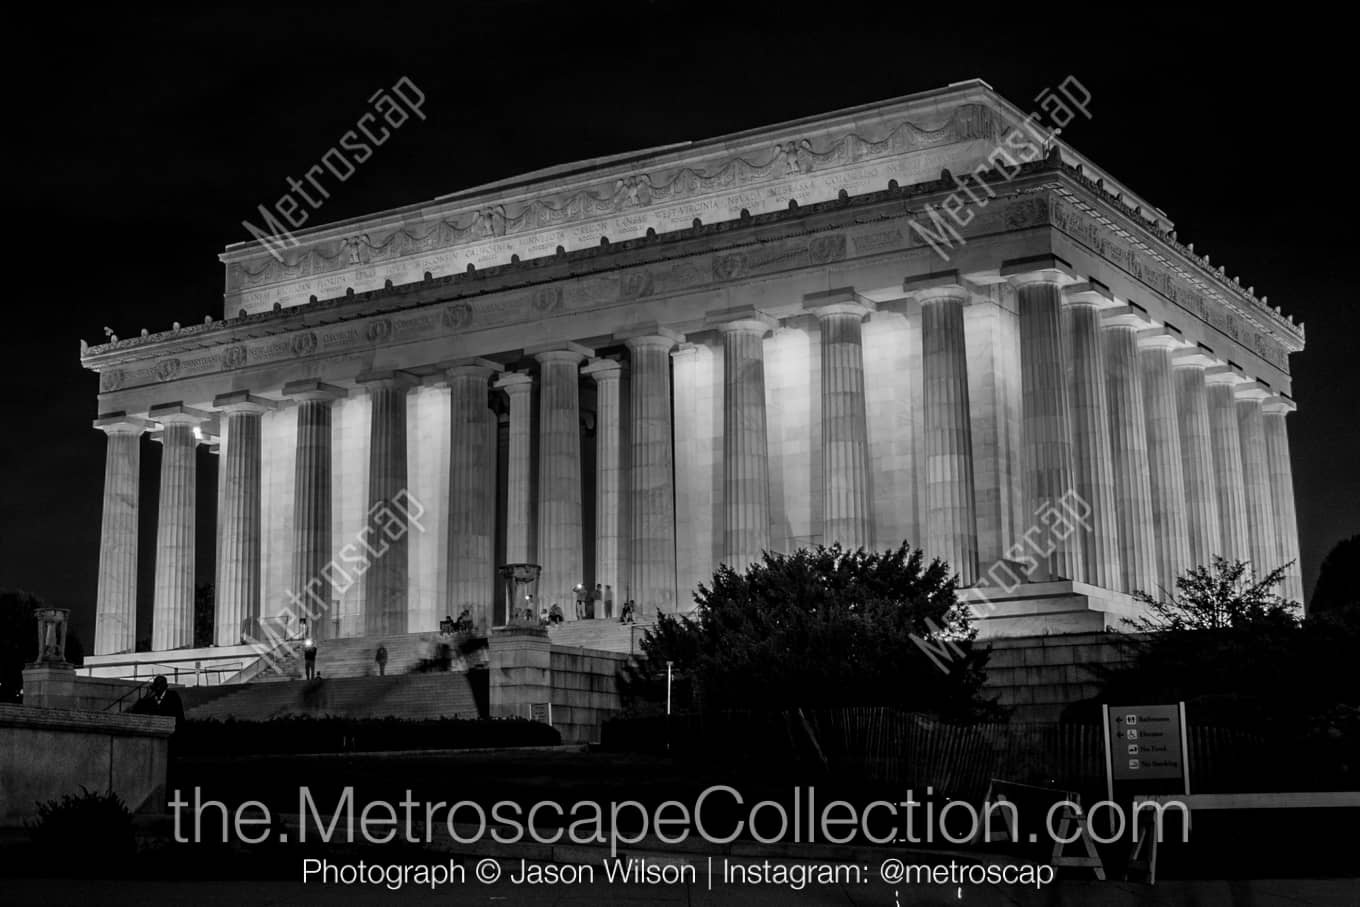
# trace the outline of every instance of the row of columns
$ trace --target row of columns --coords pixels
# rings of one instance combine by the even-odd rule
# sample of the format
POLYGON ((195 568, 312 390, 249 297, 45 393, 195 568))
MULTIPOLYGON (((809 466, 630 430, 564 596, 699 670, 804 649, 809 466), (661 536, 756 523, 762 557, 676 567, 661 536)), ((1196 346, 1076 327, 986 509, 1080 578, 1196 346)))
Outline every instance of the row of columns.
MULTIPOLYGON (((1295 560, 1285 593, 1301 598, 1291 472, 1284 418, 1293 405, 1114 303, 1098 284, 1074 285, 1060 269, 1038 269, 1008 274, 1018 296, 1024 491, 1031 515, 1075 492, 1090 507, 1089 530, 1058 539, 1038 558, 1030 579, 1062 577, 1123 591, 1171 587, 1177 574, 1220 553, 1268 569, 1295 560)), ((570 602, 584 576, 579 374, 593 378, 597 390, 596 580, 636 599, 646 613, 674 610, 677 601, 670 353, 682 338, 655 325, 624 338, 628 367, 570 343, 530 352, 539 364, 537 411, 533 407, 535 378, 480 359, 451 363, 444 371, 451 397, 447 611, 470 607, 483 621, 494 595, 496 418, 486 404, 489 383, 508 399, 506 561, 540 563, 539 601, 570 602)), ((965 317, 971 291, 952 272, 907 282, 903 290, 920 305, 925 549, 951 563, 964 586, 978 582, 990 564, 980 564, 965 317)), ((873 543, 861 324, 873 307, 850 291, 834 291, 804 300, 821 331, 822 536, 852 548, 873 543)), ((770 546, 770 493, 763 339, 776 322, 752 308, 716 311, 707 324, 721 339, 723 363, 723 560, 740 570, 770 546)), ((213 401, 228 425, 220 521, 217 644, 237 643, 243 626, 260 616, 260 417, 279 403, 238 391, 213 401)), ((175 404, 149 413, 164 429, 152 648, 177 648, 192 643, 195 425, 211 415, 175 404)), ((330 606, 332 405, 346 390, 304 380, 282 388, 297 410, 292 593, 313 611, 330 606)), ((108 434, 96 653, 131 651, 135 628, 138 439, 149 423, 113 416, 95 423, 108 434)), ((416 379, 396 371, 360 376, 371 398, 368 512, 396 513, 407 484, 406 394, 416 379)), ((365 634, 405 633, 408 592, 404 532, 391 540, 365 571, 365 634)), ((311 622, 313 635, 325 639, 337 626, 331 614, 311 622)))

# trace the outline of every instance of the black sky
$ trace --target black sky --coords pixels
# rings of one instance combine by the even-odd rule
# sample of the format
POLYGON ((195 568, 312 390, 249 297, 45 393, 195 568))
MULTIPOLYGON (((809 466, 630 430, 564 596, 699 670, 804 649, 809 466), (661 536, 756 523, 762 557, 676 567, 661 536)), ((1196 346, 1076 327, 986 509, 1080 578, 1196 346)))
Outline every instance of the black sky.
MULTIPOLYGON (((1025 4, 1006 16, 982 6, 952 4, 937 12, 917 4, 497 4, 182 13, 171 15, 71 11, 8 13, 8 285, 0 393, 6 419, 0 451, 0 587, 21 587, 75 612, 77 632, 90 641, 98 554, 104 438, 93 429, 97 380, 78 366, 78 341, 102 342, 105 324, 124 336, 222 315, 222 247, 249 238, 241 223, 280 196, 366 110, 371 95, 406 75, 425 92, 427 121, 407 124, 325 202, 317 221, 348 218, 563 162, 745 129, 981 77, 1025 110, 1040 91, 1073 74, 1093 91, 1092 120, 1073 123, 1063 137, 1172 217, 1180 235, 1307 325, 1307 350, 1293 359, 1298 414, 1290 417, 1305 577, 1310 589, 1320 559, 1339 538, 1360 532, 1360 437, 1355 399, 1360 358, 1349 270, 1354 261, 1355 169, 1350 26, 1290 10, 1292 18, 1228 19, 1184 7, 1121 6, 1106 20, 1081 5, 1025 4)), ((150 565, 158 446, 143 449, 143 563, 150 565)), ((211 527, 200 521, 200 579, 211 579, 211 527)), ((200 505, 210 514, 214 495, 205 486, 200 505)), ((147 611, 150 575, 144 568, 142 598, 147 611)))

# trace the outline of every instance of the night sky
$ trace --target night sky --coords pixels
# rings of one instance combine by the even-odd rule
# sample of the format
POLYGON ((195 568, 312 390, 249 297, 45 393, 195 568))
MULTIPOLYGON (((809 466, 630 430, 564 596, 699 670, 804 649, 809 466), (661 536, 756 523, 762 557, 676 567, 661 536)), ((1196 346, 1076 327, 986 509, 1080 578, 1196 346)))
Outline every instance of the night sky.
MULTIPOLYGON (((1298 413, 1290 418, 1305 583, 1310 590, 1319 562, 1335 541, 1360 531, 1360 436, 1355 391, 1360 372, 1360 325, 1348 272, 1355 262, 1355 193, 1350 30, 1333 21, 1224 23, 1189 7, 1126 6, 1106 22, 1062 4, 1027 4, 1011 19, 977 6, 948 5, 938 18, 921 4, 589 4, 496 4, 411 7, 371 4, 356 10, 209 12, 140 18, 128 12, 7 12, 9 271, 0 389, 6 421, 0 453, 0 587, 20 587, 74 612, 76 632, 92 644, 105 437, 94 429, 97 379, 78 364, 79 339, 103 343, 105 324, 124 337, 222 316, 223 269, 215 256, 227 245, 250 238, 241 223, 284 193, 369 107, 369 96, 406 75, 425 93, 427 121, 407 123, 325 202, 310 224, 345 219, 564 162, 731 132, 980 78, 1027 111, 1040 91, 1073 74, 1093 92, 1092 119, 1073 122, 1062 137, 1173 218, 1179 235, 1307 325, 1307 349, 1292 361, 1298 413)), ((143 444, 142 611, 149 611, 158 445, 143 444)), ((212 579, 212 523, 200 516, 199 580, 212 579)), ((214 459, 201 453, 200 515, 212 513, 214 459)))

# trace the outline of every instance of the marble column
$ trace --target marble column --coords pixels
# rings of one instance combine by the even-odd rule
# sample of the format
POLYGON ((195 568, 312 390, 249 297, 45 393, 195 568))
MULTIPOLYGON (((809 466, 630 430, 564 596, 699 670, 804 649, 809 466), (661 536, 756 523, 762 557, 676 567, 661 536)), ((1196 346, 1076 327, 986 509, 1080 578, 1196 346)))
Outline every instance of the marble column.
POLYGON ((274 408, 274 402, 241 391, 217 396, 213 406, 226 415, 226 444, 218 467, 222 472, 218 520, 219 538, 215 594, 214 641, 217 646, 238 645, 247 632, 252 637, 260 636, 256 622, 260 616, 261 566, 261 492, 262 414, 274 408))
POLYGON ((286 594, 290 623, 298 623, 305 617, 310 637, 320 640, 338 636, 330 572, 327 568, 332 558, 332 402, 347 395, 345 390, 313 380, 303 380, 284 385, 283 395, 296 401, 297 428, 294 467, 292 575, 286 594))
POLYGON ((724 563, 743 574, 750 564, 761 561, 763 553, 770 545, 770 508, 763 338, 774 326, 773 319, 748 309, 734 317, 719 314, 717 327, 723 339, 723 416, 724 563))
POLYGON ((488 406, 489 380, 501 367, 490 360, 477 359, 454 364, 445 371, 451 394, 451 413, 447 555, 447 593, 444 614, 455 617, 467 609, 475 626, 485 632, 492 622, 495 600, 495 538, 496 476, 495 415, 488 406))
POLYGON ((152 407, 148 417, 162 425, 162 443, 152 638, 152 651, 161 651, 192 646, 194 629, 196 468, 197 426, 208 418, 208 414, 179 404, 152 407))
POLYGON ((1185 345, 1161 328, 1140 332, 1138 343, 1144 402, 1152 503, 1153 535, 1156 548, 1158 595, 1163 597, 1175 593, 1175 580, 1192 566, 1182 448, 1172 367, 1172 353, 1185 345))
POLYGON ((1213 556, 1222 554, 1220 523, 1205 372, 1214 361, 1197 350, 1182 350, 1172 356, 1176 389, 1178 424, 1182 449, 1184 485, 1191 565, 1207 567, 1211 564, 1213 556))
POLYGON ((495 382, 494 387, 507 393, 509 414, 507 472, 506 563, 534 563, 536 558, 534 524, 532 460, 532 402, 533 380, 528 373, 512 372, 503 375, 495 382))
POLYGON ((653 617, 659 613, 676 613, 676 575, 675 500, 670 352, 680 336, 665 330, 627 339, 626 344, 630 357, 630 489, 629 516, 632 540, 630 560, 630 595, 640 616, 653 617))
POLYGON ((604 600, 596 603, 596 617, 615 617, 621 605, 622 547, 621 516, 624 504, 622 438, 621 381, 624 371, 620 363, 611 359, 599 359, 591 361, 581 372, 594 379, 596 389, 595 580, 614 599, 613 614, 604 614, 604 600))
POLYGON ((1270 482, 1273 515, 1276 529, 1276 563, 1287 566, 1281 594, 1292 601, 1303 602, 1303 594, 1293 478, 1286 420, 1286 416, 1296 408, 1292 400, 1282 396, 1274 396, 1263 404, 1263 425, 1270 482))
POLYGON ((1115 496, 1115 511, 1121 563, 1120 590, 1129 593, 1140 591, 1156 595, 1159 578, 1156 548, 1145 404, 1138 348, 1137 332, 1148 325, 1142 315, 1127 306, 1103 312, 1103 343, 1115 496))
MULTIPOLYGON (((1076 490, 1069 395, 1065 369, 1068 357, 1063 344, 1061 287, 1067 279, 1061 270, 1044 269, 1014 274, 1009 278, 1017 290, 1021 340, 1022 426, 1026 512, 1023 521, 1026 527, 1043 524, 1041 514, 1057 509, 1076 490)), ((1082 546, 1076 533, 1086 531, 1079 527, 1073 534, 1049 533, 1040 546, 1026 549, 1023 556, 1035 562, 1030 579, 1040 581, 1055 578, 1080 579, 1086 574, 1082 546)))
POLYGON ((821 338, 821 374, 820 378, 823 505, 822 535, 826 544, 839 543, 849 551, 873 545, 862 325, 871 308, 850 292, 828 300, 828 293, 805 299, 805 306, 817 315, 821 338))
POLYGON ((1068 289, 1066 296, 1070 348, 1069 391, 1071 404, 1074 460, 1077 496, 1089 507, 1088 526, 1078 533, 1085 563, 1084 582, 1107 589, 1118 589, 1122 582, 1118 532, 1114 506, 1115 494, 1105 370, 1100 333, 1101 310, 1114 305, 1107 292, 1096 284, 1081 284, 1068 289))
POLYGON ((581 361, 593 352, 572 343, 538 353, 534 354, 540 366, 538 496, 538 557, 543 570, 538 584, 540 604, 547 605, 558 604, 567 620, 576 620, 575 587, 584 582, 580 417, 578 371, 581 361))
POLYGON ((407 471, 407 393, 415 381, 412 375, 399 371, 382 371, 361 375, 356 381, 367 388, 371 402, 370 453, 368 480, 368 542, 371 547, 371 565, 365 573, 365 633, 371 636, 406 634, 409 587, 409 533, 412 527, 407 518, 409 495, 407 471))
POLYGON ((1263 416, 1263 402, 1272 395, 1266 387, 1256 382, 1237 385, 1234 394, 1238 425, 1246 507, 1249 550, 1254 572, 1259 578, 1285 564, 1278 557, 1277 543, 1278 535, 1275 524, 1270 474, 1263 416))
POLYGON ((106 457, 96 610, 94 655, 131 653, 136 649, 136 600, 138 568, 140 440, 148 424, 143 421, 117 412, 94 421, 94 426, 107 434, 106 457))
POLYGON ((1220 366, 1206 371, 1206 380, 1211 436, 1211 444, 1220 526, 1220 553, 1229 560, 1251 561, 1251 553, 1240 435, 1234 397, 1234 388, 1247 379, 1231 368, 1220 366))
POLYGON ((926 461, 926 515, 925 526, 926 556, 943 558, 957 574, 960 586, 971 586, 977 581, 977 542, 967 364, 963 310, 968 293, 961 284, 953 283, 924 289, 916 295, 921 305, 923 413, 926 461))

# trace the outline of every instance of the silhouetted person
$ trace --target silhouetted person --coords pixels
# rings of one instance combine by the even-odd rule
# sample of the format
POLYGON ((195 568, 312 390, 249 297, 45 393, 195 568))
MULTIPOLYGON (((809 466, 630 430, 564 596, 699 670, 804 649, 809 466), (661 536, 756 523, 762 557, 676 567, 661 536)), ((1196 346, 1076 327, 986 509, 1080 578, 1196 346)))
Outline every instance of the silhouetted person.
POLYGON ((564 619, 564 615, 560 605, 554 602, 549 611, 549 621, 552 623, 561 623, 564 619))
POLYGON ((624 602, 620 619, 620 623, 633 623, 635 620, 634 612, 635 608, 633 600, 630 599, 624 602))
POLYGON ((375 653, 375 662, 380 676, 385 676, 385 670, 388 659, 388 653, 384 645, 380 644, 375 653))
POLYGON ((455 624, 455 630, 459 632, 470 632, 472 629, 472 622, 470 614, 470 610, 465 608, 460 614, 455 624))
POLYGON ((147 696, 138 701, 129 711, 134 713, 173 717, 176 721, 176 728, 183 720, 184 716, 182 702, 177 692, 168 688, 166 677, 157 675, 152 682, 147 696))
POLYGON ((314 640, 309 638, 306 641, 304 652, 305 673, 308 680, 313 679, 315 672, 315 668, 317 653, 317 647, 314 640))

